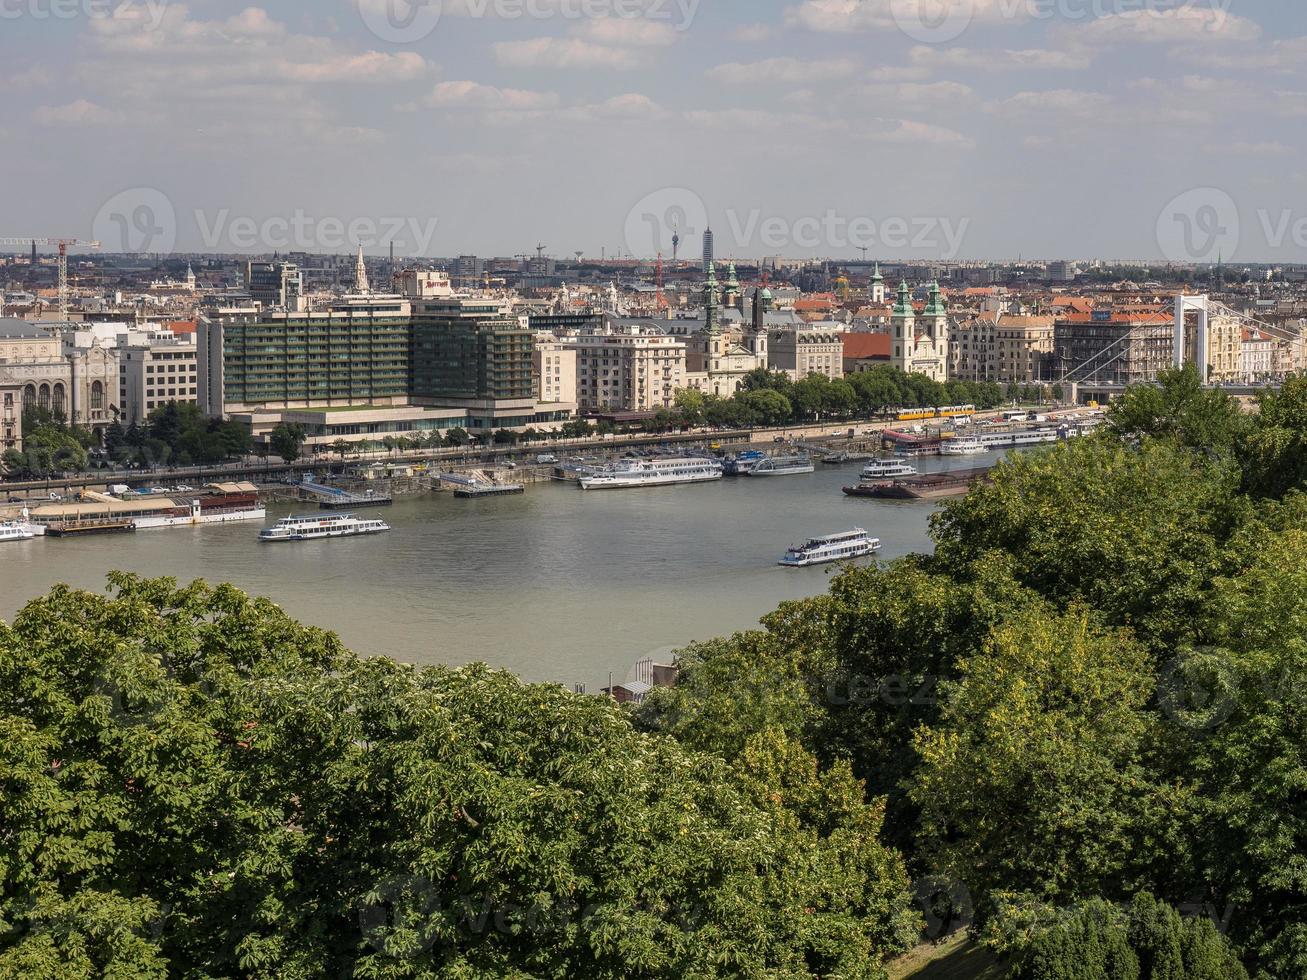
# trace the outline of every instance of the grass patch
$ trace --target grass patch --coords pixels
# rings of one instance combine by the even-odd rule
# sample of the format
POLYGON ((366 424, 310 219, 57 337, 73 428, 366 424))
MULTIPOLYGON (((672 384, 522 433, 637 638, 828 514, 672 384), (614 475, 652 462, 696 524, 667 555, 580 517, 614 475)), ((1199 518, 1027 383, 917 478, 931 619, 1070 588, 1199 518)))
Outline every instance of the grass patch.
POLYGON ((887 965, 890 980, 1003 980, 1007 972, 994 955, 962 931, 941 942, 920 946, 887 965))

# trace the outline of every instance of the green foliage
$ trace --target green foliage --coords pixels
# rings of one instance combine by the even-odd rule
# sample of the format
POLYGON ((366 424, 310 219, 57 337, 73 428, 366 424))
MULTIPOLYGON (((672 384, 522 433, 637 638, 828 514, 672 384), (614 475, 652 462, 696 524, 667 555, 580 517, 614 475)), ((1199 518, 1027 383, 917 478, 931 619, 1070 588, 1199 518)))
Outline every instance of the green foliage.
POLYGON ((3 457, 5 471, 13 476, 38 479, 86 470, 89 458, 86 450, 95 444, 95 438, 89 430, 69 426, 59 417, 45 409, 30 406, 24 410, 22 450, 7 450, 3 457))
POLYGON ((1279 391, 1269 390, 1260 395, 1257 422, 1246 434, 1238 450, 1244 474, 1244 490, 1254 496, 1280 499, 1292 490, 1307 488, 1307 375, 1288 378, 1279 391))
POLYGON ((1169 790, 1155 784, 1147 764, 1147 747, 1155 721, 1145 710, 1155 687, 1147 653, 1124 632, 1096 628, 1084 610, 1074 608, 1064 615, 1034 608, 993 629, 976 654, 959 661, 959 680, 947 683, 940 722, 917 730, 914 743, 920 761, 910 793, 920 808, 922 841, 934 864, 985 896, 1020 882, 1039 882, 1040 898, 1058 902, 1126 890, 1158 859, 1152 848, 1141 848, 1138 842, 1165 826, 1165 814, 1176 805, 1169 790))
POLYGON ((1203 388, 1196 367, 1190 366, 1160 372, 1157 385, 1141 385, 1130 388, 1112 407, 1107 422, 1109 431, 1122 439, 1168 438, 1187 448, 1218 454, 1229 454, 1247 426, 1247 420, 1234 400, 1222 390, 1203 388))
POLYGON ((477 667, 416 669, 352 656, 331 635, 296 624, 272 604, 233 590, 116 575, 109 598, 56 587, 0 633, 0 976, 474 977, 882 976, 881 959, 903 949, 915 929, 901 860, 879 843, 880 814, 845 768, 821 771, 807 751, 771 730, 750 738, 735 765, 635 731, 617 706, 477 667))
POLYGON ((1232 495, 1239 479, 1231 467, 1203 456, 1176 451, 1173 444, 1149 439, 1135 449, 1106 439, 1084 438, 1069 441, 1043 452, 1014 455, 994 471, 992 484, 977 489, 965 499, 949 503, 932 521, 941 568, 964 577, 969 567, 991 551, 1008 556, 1018 582, 1062 604, 1082 600, 1117 624, 1135 626, 1145 641, 1164 645, 1190 633, 1208 599, 1207 589, 1221 567, 1222 545, 1236 525, 1241 511, 1232 495))
POLYGON ((238 423, 204 416, 196 404, 171 402, 153 410, 143 429, 132 426, 125 435, 124 444, 134 448, 130 460, 144 466, 156 466, 180 462, 183 456, 193 463, 206 464, 217 463, 252 451, 252 440, 248 429, 238 423))
POLYGON ((1097 899, 1048 914, 1051 919, 1019 942, 1011 975, 1012 980, 1068 980, 1073 977, 1088 980, 1247 980, 1248 975, 1208 919, 1182 919, 1174 908, 1141 891, 1126 908, 1097 899))
POLYGON ((273 451, 286 463, 292 463, 300 458, 303 445, 306 439, 306 433, 301 425, 283 422, 272 431, 269 437, 269 444, 273 451))

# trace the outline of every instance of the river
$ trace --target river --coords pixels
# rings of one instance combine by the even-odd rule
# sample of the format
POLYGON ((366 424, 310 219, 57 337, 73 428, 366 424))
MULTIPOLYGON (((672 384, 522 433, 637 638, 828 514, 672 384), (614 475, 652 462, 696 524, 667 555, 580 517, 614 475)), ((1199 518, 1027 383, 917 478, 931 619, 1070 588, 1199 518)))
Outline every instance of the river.
MULTIPOLYGON (((668 488, 585 493, 566 483, 535 485, 523 496, 464 501, 445 494, 408 498, 374 514, 388 520, 394 532, 376 537, 261 546, 254 523, 0 544, 0 619, 10 620, 22 605, 59 582, 100 591, 110 570, 230 583, 248 592, 269 597, 298 620, 336 631, 354 651, 418 663, 488 662, 531 680, 585 685, 590 692, 626 676, 637 660, 664 656, 686 643, 749 629, 781 602, 825 592, 832 567, 790 570, 775 565, 788 546, 813 536, 863 527, 883 540, 882 560, 931 549, 927 522, 936 504, 846 498, 840 487, 857 480, 857 468, 820 466, 814 475, 767 478, 730 478, 717 483, 668 488)), ((926 459, 923 471, 983 465, 1002 454, 963 460, 926 459)), ((275 507, 272 520, 305 508, 275 507)))

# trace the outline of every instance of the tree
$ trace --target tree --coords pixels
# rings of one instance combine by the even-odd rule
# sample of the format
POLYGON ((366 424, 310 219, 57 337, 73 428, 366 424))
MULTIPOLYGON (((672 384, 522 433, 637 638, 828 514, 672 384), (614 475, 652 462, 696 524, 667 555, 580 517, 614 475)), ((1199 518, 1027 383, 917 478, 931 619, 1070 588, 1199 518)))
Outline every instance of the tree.
POLYGON ((1259 409, 1254 424, 1244 433, 1237 450, 1244 476, 1244 490, 1253 496, 1278 499, 1295 489, 1307 489, 1307 375, 1288 378, 1280 391, 1268 390, 1259 395, 1259 409))
POLYGON ((468 445, 470 441, 469 433, 464 429, 460 427, 455 427, 447 432, 445 437, 447 442, 452 446, 457 447, 463 447, 468 445))
POLYGON ((283 422, 272 431, 269 437, 269 443, 274 452, 286 463, 292 463, 300 458, 302 447, 306 439, 306 433, 301 425, 283 422))
POLYGON ((1236 403, 1223 391, 1203 387, 1196 369, 1191 365, 1182 368, 1169 369, 1159 373, 1157 385, 1137 385, 1130 388, 1112 407, 1107 420, 1108 431, 1124 439, 1169 438, 1191 449, 1224 454, 1232 451, 1245 426, 1245 419, 1236 403))
POLYGON ((418 669, 348 653, 334 636, 296 624, 273 604, 224 588, 114 575, 112 597, 57 588, 0 629, 0 919, 0 975, 63 976, 813 976, 882 977, 881 959, 904 948, 913 925, 902 862, 877 841, 878 815, 843 771, 820 772, 804 752, 764 733, 751 740, 738 767, 634 731, 618 706, 547 685, 530 686, 484 667, 418 669))
POLYGON ((331 447, 333 452, 337 453, 342 461, 351 450, 351 444, 346 440, 342 438, 334 441, 331 447))

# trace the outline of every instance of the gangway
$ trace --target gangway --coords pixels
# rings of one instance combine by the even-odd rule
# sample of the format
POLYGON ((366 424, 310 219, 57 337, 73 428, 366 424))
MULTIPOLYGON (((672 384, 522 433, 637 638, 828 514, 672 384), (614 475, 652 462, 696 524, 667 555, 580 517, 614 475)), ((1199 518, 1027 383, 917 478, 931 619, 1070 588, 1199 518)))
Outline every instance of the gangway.
POLYGON ((299 489, 318 501, 320 509, 351 509, 375 506, 385 506, 393 503, 393 498, 389 495, 371 491, 361 494, 353 493, 340 488, 305 481, 297 485, 299 489))

